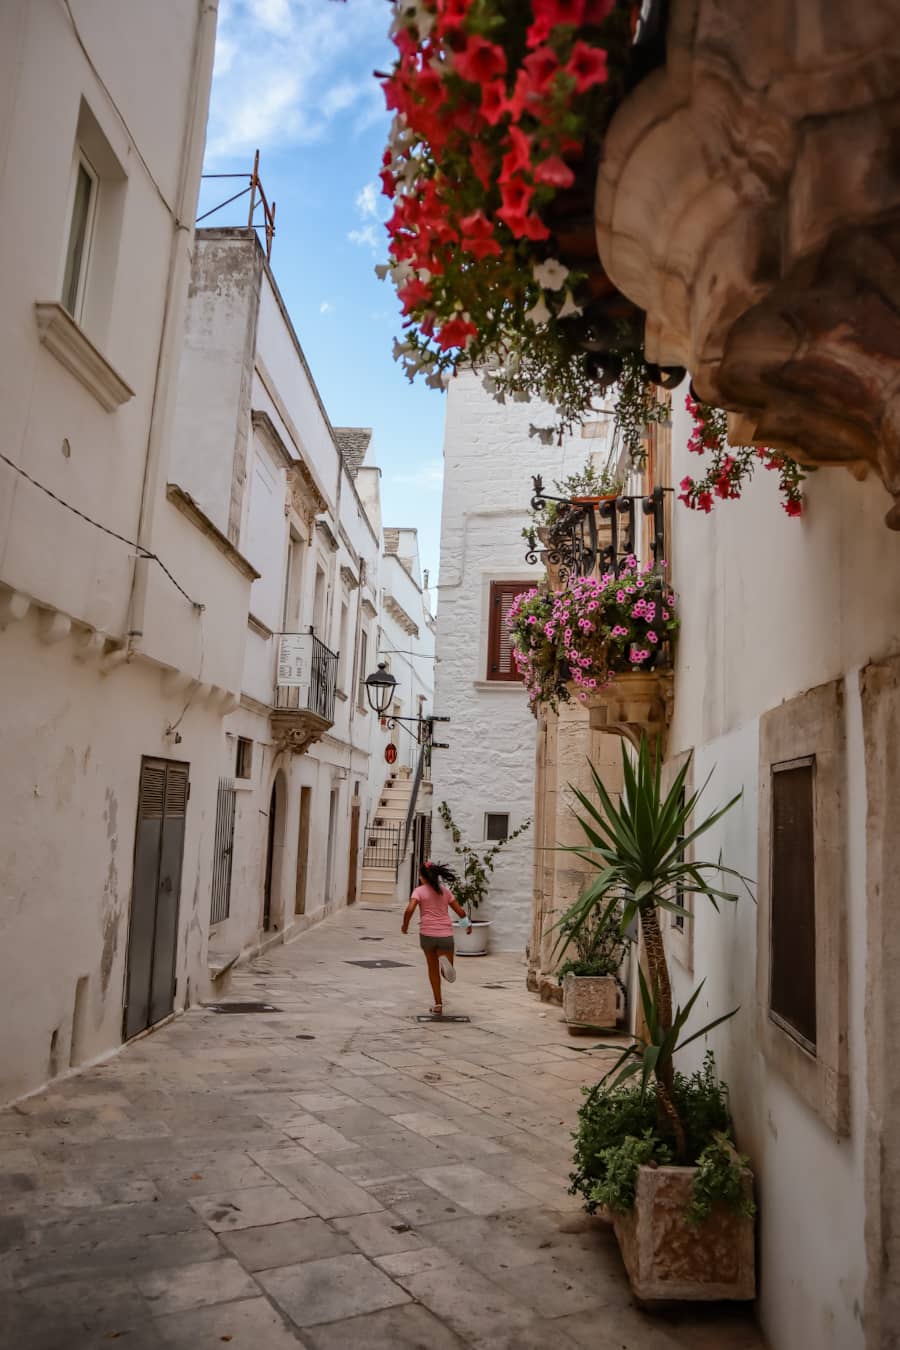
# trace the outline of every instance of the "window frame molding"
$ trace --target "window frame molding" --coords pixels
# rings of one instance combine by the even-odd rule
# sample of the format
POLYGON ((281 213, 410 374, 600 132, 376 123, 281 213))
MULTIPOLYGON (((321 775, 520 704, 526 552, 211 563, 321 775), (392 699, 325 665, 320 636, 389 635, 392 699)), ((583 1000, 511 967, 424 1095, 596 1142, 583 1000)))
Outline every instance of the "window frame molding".
POLYGON ((101 177, 83 146, 76 142, 71 173, 66 217, 68 225, 62 259, 59 287, 60 303, 65 311, 80 328, 82 323, 86 297, 88 275, 90 270, 101 189, 101 177), (82 167, 90 180, 91 186, 85 225, 85 237, 77 279, 74 308, 70 309, 66 304, 65 289, 66 275, 72 239, 79 173, 82 167))
POLYGON ((492 674, 492 660, 495 642, 499 659, 499 649, 502 619, 502 599, 495 611, 494 594, 512 590, 514 595, 529 588, 529 583, 515 577, 489 576, 487 580, 487 624, 482 668, 484 672, 484 684, 506 686, 521 685, 521 677, 511 656, 510 672, 492 674))
POLYGON ((758 1038, 765 1059, 789 1084, 837 1137, 850 1134, 850 1091, 848 1037, 848 945, 846 889, 846 744, 843 680, 839 680, 812 689, 767 712, 759 721, 759 786, 757 956, 756 990, 758 1038), (773 821, 772 782, 773 769, 812 757, 816 761, 813 781, 816 990, 816 1045, 814 1053, 784 1026, 770 1007, 772 912, 773 821))

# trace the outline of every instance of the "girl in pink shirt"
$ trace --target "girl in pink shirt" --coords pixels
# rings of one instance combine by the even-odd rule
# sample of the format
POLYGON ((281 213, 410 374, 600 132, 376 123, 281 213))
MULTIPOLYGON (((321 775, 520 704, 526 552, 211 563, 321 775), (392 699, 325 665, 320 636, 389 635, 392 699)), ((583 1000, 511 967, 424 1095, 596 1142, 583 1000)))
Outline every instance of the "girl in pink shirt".
MULTIPOLYGON (((404 914, 401 931, 406 934, 415 909, 419 907, 420 925, 420 945, 425 954, 429 979, 435 1002, 430 1010, 433 1015, 442 1016, 441 977, 450 982, 455 981, 453 930, 449 912, 450 908, 461 918, 467 918, 465 910, 458 903, 446 883, 457 881, 451 868, 430 862, 423 863, 419 877, 419 886, 413 891, 404 914)), ((466 932, 472 932, 470 923, 466 932)))

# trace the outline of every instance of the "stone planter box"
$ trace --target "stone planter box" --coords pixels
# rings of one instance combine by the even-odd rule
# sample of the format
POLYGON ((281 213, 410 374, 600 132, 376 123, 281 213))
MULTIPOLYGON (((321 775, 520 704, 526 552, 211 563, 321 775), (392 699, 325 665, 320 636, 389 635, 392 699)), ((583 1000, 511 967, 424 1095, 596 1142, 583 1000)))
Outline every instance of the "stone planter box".
MULTIPOLYGON (((716 1208, 701 1226, 687 1225, 683 1216, 689 1203, 696 1168, 665 1166, 639 1168, 635 1207, 627 1214, 614 1216, 614 1228, 633 1293, 638 1300, 649 1303, 683 1301, 752 1300, 755 1296, 754 1219, 735 1215, 723 1206, 716 1208)), ((745 1173, 748 1194, 753 1186, 750 1172, 745 1173)))
POLYGON ((563 978, 562 995, 564 1017, 571 1031, 576 1032, 580 1029, 614 1028, 624 1013, 624 1000, 621 989, 613 976, 578 976, 569 971, 563 978))

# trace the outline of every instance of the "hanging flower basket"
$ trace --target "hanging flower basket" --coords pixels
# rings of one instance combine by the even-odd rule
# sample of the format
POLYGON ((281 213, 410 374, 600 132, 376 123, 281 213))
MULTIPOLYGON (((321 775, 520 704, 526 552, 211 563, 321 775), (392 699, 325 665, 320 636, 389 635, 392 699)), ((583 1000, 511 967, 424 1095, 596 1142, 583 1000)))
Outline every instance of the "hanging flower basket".
POLYGON ((675 598, 663 569, 641 568, 633 556, 628 558, 618 577, 609 572, 599 577, 573 577, 556 592, 534 588, 516 597, 507 617, 514 659, 527 691, 533 712, 544 704, 555 711, 561 703, 574 698, 587 705, 623 679, 650 675, 654 686, 658 685, 657 672, 671 665, 671 643, 678 626, 675 598))
POLYGON ((484 368, 486 386, 499 397, 544 398, 558 410, 561 425, 571 425, 587 414, 602 378, 607 384, 620 376, 621 359, 609 355, 618 348, 641 350, 643 313, 617 291, 599 265, 593 234, 593 194, 600 147, 612 113, 647 66, 647 44, 636 43, 641 5, 620 0, 395 0, 391 34, 399 57, 383 81, 387 104, 395 114, 381 173, 383 189, 395 208, 387 224, 390 260, 380 273, 392 277, 402 304, 407 335, 394 348, 410 379, 419 373, 436 389, 463 363, 484 368))

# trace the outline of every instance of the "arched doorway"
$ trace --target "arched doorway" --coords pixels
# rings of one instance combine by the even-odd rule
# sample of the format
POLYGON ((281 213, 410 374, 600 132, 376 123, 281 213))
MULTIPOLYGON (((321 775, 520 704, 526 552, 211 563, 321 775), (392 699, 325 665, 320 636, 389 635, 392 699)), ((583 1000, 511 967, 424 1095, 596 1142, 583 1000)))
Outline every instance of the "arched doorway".
POLYGON ((268 810, 266 861, 264 879, 262 926, 265 932, 280 927, 282 913, 281 876, 285 829, 286 786, 283 772, 279 771, 273 782, 268 810))

